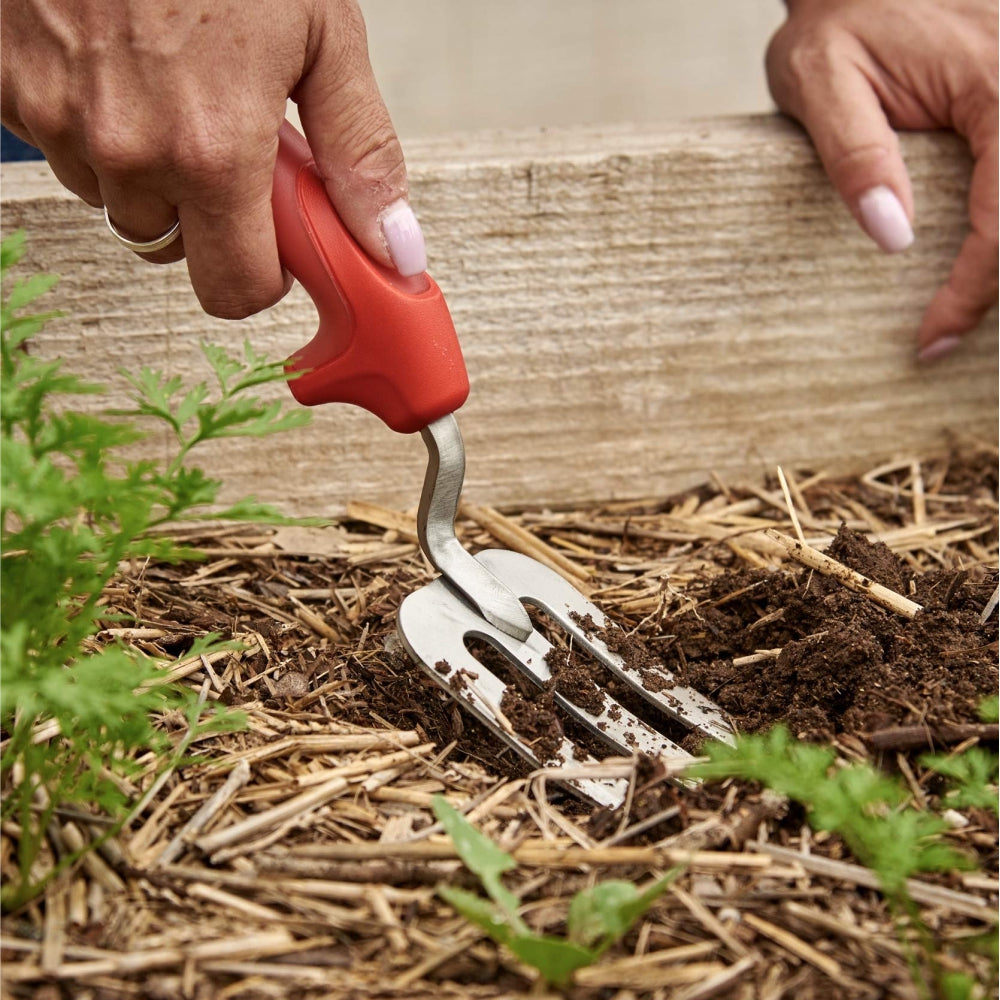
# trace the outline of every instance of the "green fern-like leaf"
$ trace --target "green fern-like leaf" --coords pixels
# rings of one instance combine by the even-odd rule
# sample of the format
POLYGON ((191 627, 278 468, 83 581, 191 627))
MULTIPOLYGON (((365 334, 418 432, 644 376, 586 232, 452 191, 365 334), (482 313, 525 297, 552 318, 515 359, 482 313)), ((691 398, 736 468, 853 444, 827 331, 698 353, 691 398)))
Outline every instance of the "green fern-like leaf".
MULTIPOLYGON (((17 876, 2 889, 4 906, 19 906, 40 890, 57 869, 38 875, 38 854, 54 811, 70 803, 120 816, 125 805, 121 782, 144 752, 167 763, 176 756, 155 720, 166 709, 183 711, 193 731, 230 726, 236 717, 204 707, 189 689, 165 683, 159 666, 131 646, 97 644, 95 636, 110 615, 98 602, 123 560, 148 557, 167 559, 192 558, 197 554, 152 531, 191 517, 212 518, 221 484, 190 463, 193 448, 212 437, 259 436, 301 425, 309 416, 302 408, 285 413, 280 402, 256 399, 252 387, 284 378, 282 363, 270 363, 247 346, 240 358, 206 345, 206 354, 221 389, 213 396, 204 382, 188 386, 182 379, 147 368, 127 374, 133 405, 98 415, 74 410, 73 396, 99 395, 105 390, 64 370, 63 362, 33 357, 28 340, 54 315, 26 312, 56 281, 51 275, 12 280, 10 270, 24 257, 23 233, 4 240, 0 252, 3 290, 0 330, 0 425, 3 455, 0 490, 3 554, 0 571, 5 610, 0 628, 3 680, 0 690, 0 721, 5 737, 0 764, 3 787, 2 817, 18 823, 17 876), (171 429, 176 453, 166 462, 132 458, 123 448, 141 445, 151 419, 171 429)), ((220 512, 222 518, 289 523, 275 508, 246 499, 220 512)))

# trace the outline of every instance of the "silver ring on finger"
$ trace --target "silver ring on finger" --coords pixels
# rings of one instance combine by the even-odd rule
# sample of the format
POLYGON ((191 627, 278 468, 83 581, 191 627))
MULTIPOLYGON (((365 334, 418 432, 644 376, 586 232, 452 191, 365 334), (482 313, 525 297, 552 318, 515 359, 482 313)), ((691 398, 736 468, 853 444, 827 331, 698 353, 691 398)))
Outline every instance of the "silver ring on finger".
POLYGON ((177 240, 180 234, 180 222, 179 217, 168 230, 160 236, 150 241, 140 241, 132 240, 121 232, 114 224, 105 205, 103 210, 106 223, 110 232, 121 245, 134 253, 143 254, 152 253, 165 248, 177 240))

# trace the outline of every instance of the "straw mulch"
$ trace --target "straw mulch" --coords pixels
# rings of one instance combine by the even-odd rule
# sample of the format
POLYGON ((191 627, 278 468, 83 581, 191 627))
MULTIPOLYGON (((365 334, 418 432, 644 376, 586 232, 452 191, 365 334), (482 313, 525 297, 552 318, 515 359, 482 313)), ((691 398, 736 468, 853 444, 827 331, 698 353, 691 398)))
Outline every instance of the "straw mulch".
MULTIPOLYGON (((246 714, 245 729, 194 741, 195 760, 158 777, 153 759, 132 791, 144 803, 138 818, 28 908, 2 923, 5 997, 149 998, 498 997, 530 992, 533 975, 435 897, 440 881, 475 886, 433 820, 430 797, 441 792, 521 863, 507 882, 522 898, 526 920, 538 929, 559 934, 570 895, 597 880, 623 877, 642 884, 678 863, 685 872, 639 924, 596 965, 580 972, 570 994, 578 999, 915 997, 904 948, 871 873, 853 862, 838 839, 811 832, 799 808, 737 783, 678 791, 648 762, 611 763, 635 782, 630 810, 602 817, 545 777, 526 773, 495 739, 410 666, 393 643, 394 611, 403 596, 432 577, 416 546, 414 517, 358 503, 346 518, 327 528, 192 530, 187 539, 205 551, 202 563, 127 566, 107 595, 108 609, 134 616, 135 628, 108 632, 171 664, 174 677, 246 714), (236 638, 242 649, 185 660, 190 640, 211 630, 236 638)), ((795 573, 805 587, 817 574, 794 563, 773 530, 823 550, 843 527, 885 544, 914 579, 942 579, 948 605, 985 604, 997 581, 996 451, 969 444, 941 455, 896 462, 849 481, 803 472, 762 484, 711 483, 682 496, 553 513, 463 509, 458 529, 466 545, 517 548, 558 567, 676 670, 680 635, 692 657, 711 635, 709 607, 733 606, 735 591, 708 596, 712 581, 795 573)), ((914 882, 911 892, 937 941, 942 963, 992 982, 990 961, 965 952, 963 941, 990 928, 997 913, 997 829, 988 812, 956 814, 953 840, 979 859, 980 871, 914 882)), ((916 758, 927 745, 996 744, 996 727, 980 726, 959 707, 935 714, 913 694, 898 714, 877 723, 882 743, 835 720, 827 733, 847 760, 876 757, 908 783, 919 808, 935 807, 935 783, 916 758)), ((693 676, 733 666, 766 677, 781 653, 753 635, 782 617, 782 609, 757 608, 738 649, 728 634, 689 667, 693 676)), ((97 815, 62 815, 53 850, 67 850, 103 829, 97 815)), ((974 636, 962 662, 995 674, 995 627, 989 640, 974 636)), ((188 736, 182 719, 163 719, 179 743, 188 736)), ((938 685, 935 705, 948 702, 946 684, 938 685)), ((3 859, 16 832, 5 828, 3 859)))

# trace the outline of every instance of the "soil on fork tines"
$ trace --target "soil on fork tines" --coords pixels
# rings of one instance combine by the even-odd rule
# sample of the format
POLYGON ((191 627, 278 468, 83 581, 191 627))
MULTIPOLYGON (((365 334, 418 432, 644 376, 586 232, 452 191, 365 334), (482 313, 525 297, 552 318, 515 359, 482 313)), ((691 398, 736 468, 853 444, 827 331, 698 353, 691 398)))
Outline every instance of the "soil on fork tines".
MULTIPOLYGON (((626 808, 598 811, 530 769, 405 657, 393 632, 401 598, 433 577, 417 549, 414 516, 359 503, 329 528, 192 530, 186 540, 207 553, 201 562, 126 567, 107 593, 108 611, 131 616, 137 630, 129 640, 175 666, 176 677, 246 714, 246 728, 199 740, 197 757, 167 775, 135 821, 30 908, 4 918, 4 994, 13 997, 498 997, 530 992, 532 973, 444 904, 434 891, 441 881, 477 889, 434 822, 430 799, 440 792, 520 862, 505 881, 523 899, 525 920, 541 933, 562 934, 568 899, 578 890, 610 877, 644 883, 684 858, 685 872, 642 920, 568 991, 576 998, 916 997, 902 941, 884 899, 838 838, 812 832, 801 809, 747 784, 678 786, 660 762, 638 758, 627 765, 632 785, 626 808), (192 641, 210 631, 235 639, 240 648, 184 660, 192 641)), ((713 698, 742 732, 784 723, 798 738, 832 744, 844 760, 872 760, 906 784, 916 808, 938 809, 939 783, 919 761, 925 751, 996 745, 998 731, 976 714, 982 698, 997 691, 997 617, 982 618, 997 588, 997 452, 967 442, 841 479, 805 470, 749 484, 711 481, 683 495, 563 511, 500 512, 471 505, 460 510, 459 535, 468 548, 514 547, 556 566, 622 628, 630 655, 713 698), (775 528, 894 593, 912 610, 905 614, 788 557, 775 528)), ((915 897, 946 968, 972 972, 991 996, 992 963, 964 945, 993 926, 997 908, 997 827, 991 812, 956 811, 950 840, 976 862, 977 871, 922 878, 915 897)), ((551 693, 520 690, 518 729, 552 718, 551 693)), ((61 819, 94 838, 102 820, 77 813, 61 819)), ((663 730, 697 753, 698 739, 663 722, 663 730)), ((157 778, 152 764, 134 783, 137 800, 157 778)), ((184 720, 164 719, 180 741, 184 720)), ((5 865, 15 831, 3 830, 5 865)))

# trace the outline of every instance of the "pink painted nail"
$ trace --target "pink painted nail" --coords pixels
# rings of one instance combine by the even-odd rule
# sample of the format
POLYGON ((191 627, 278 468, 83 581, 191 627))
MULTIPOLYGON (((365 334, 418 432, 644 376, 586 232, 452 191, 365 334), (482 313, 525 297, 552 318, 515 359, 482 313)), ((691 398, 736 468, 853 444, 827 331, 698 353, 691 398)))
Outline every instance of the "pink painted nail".
POLYGON ((893 253, 904 250, 912 244, 914 235, 908 219, 901 203, 892 190, 882 184, 870 189, 860 196, 858 206, 865 229, 878 246, 886 252, 893 253))
POLYGON ((954 351, 961 342, 961 338, 954 335, 946 335, 931 342, 918 351, 917 359, 921 362, 928 363, 938 361, 954 351))
POLYGON ((421 229, 414 213, 406 200, 400 199, 383 210, 378 218, 385 243, 393 262, 400 274, 407 277, 423 273, 427 266, 425 244, 421 229))

